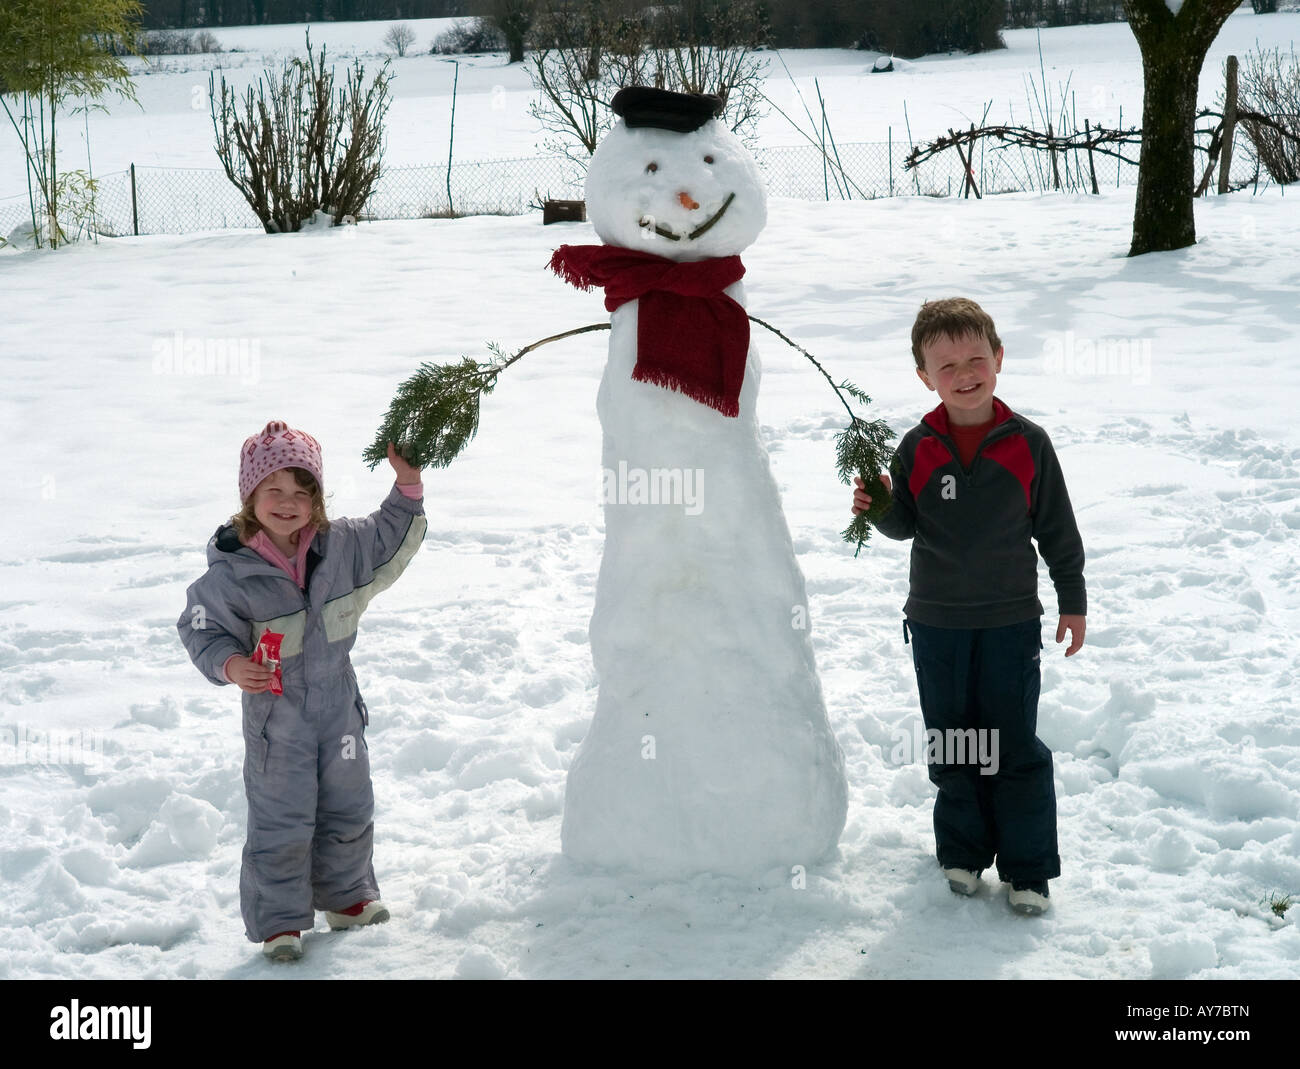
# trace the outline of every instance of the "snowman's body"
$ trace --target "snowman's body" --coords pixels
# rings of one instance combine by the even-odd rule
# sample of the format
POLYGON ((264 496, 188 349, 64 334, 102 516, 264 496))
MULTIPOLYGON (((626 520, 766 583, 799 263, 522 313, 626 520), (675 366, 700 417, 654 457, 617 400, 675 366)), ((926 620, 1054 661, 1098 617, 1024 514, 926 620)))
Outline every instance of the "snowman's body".
MULTIPOLYGON (((590 635, 599 691, 593 723, 569 772, 562 835, 564 853, 578 861, 663 875, 709 872, 743 875, 817 862, 834 849, 845 821, 846 791, 842 756, 828 723, 811 646, 805 589, 754 412, 762 369, 751 344, 735 418, 680 393, 635 379, 640 301, 632 300, 612 312, 609 358, 597 399, 602 427, 606 533, 590 635)), ((591 161, 587 190, 589 215, 604 242, 684 260, 733 255, 750 245, 765 221, 764 188, 750 155, 719 121, 687 134, 616 126, 591 161), (686 235, 725 204, 729 205, 694 245, 686 235), (682 237, 646 239, 652 225, 682 237)), ((724 291, 743 306, 743 286, 737 282, 724 291)))

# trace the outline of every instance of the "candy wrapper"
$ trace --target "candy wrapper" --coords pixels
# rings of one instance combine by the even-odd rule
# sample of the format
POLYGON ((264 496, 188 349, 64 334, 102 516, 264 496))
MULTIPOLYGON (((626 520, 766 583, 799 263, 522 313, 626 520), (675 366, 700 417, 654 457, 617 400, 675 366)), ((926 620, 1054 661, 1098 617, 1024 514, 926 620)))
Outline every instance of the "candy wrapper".
POLYGON ((263 632, 250 658, 253 663, 266 665, 273 668, 274 672, 270 682, 270 692, 276 695, 281 695, 283 691, 280 663, 280 651, 283 634, 270 632, 268 628, 263 632))

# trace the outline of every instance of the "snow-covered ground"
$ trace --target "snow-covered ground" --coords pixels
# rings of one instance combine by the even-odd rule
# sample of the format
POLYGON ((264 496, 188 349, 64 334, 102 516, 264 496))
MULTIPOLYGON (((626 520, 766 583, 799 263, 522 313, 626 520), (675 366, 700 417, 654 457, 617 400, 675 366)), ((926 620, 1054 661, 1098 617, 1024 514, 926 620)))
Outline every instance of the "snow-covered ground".
MULTIPOLYGON (((238 693, 204 683, 184 656, 174 626, 212 530, 235 509, 238 446, 270 418, 283 418, 321 438, 332 516, 372 511, 392 481, 359 462, 396 384, 422 362, 484 355, 488 339, 511 348, 606 316, 599 295, 577 293, 544 270, 556 244, 594 240, 587 224, 543 228, 536 216, 393 222, 273 237, 254 232, 114 240, 47 253, 0 253, 6 446, 0 471, 13 532, 0 563, 0 922, 0 977, 1297 977, 1300 946, 1294 911, 1277 917, 1266 900, 1300 891, 1300 720, 1293 636, 1300 627, 1300 434, 1294 427, 1300 240, 1295 192, 1199 201, 1197 247, 1129 260, 1132 191, 1104 195, 818 203, 773 200, 768 228, 745 257, 750 308, 872 394, 874 413, 903 433, 934 402, 913 374, 906 335, 923 299, 968 293, 994 314, 1007 348, 998 394, 1053 435, 1088 550, 1089 643, 1067 662, 1052 642, 1056 604, 1043 574, 1046 650, 1039 733, 1055 752, 1063 869, 1045 918, 1016 918, 994 884, 970 901, 952 897, 935 869, 925 767, 900 760, 919 722, 913 671, 900 629, 909 547, 877 537, 858 558, 839 540, 850 498, 835 478, 832 439, 842 422, 826 383, 794 352, 760 330, 765 376, 758 408, 810 596, 813 637, 831 722, 846 756, 851 802, 838 856, 806 873, 657 882, 578 868, 558 853, 565 773, 595 707, 587 632, 601 550, 600 435, 594 404, 608 336, 592 334, 539 349, 511 369, 485 404, 480 435, 450 469, 425 474, 429 535, 414 563, 365 616, 353 661, 373 716, 368 736, 377 796, 376 868, 393 923, 359 933, 312 933, 297 966, 271 968, 243 937, 236 896, 244 819, 238 693), (172 359, 190 343, 223 344, 238 356, 228 374, 172 359)), ((175 131, 121 134, 151 152, 175 131)), ((981 60, 1015 82, 1005 53, 981 60)), ((954 72, 981 59, 917 64, 954 72)))

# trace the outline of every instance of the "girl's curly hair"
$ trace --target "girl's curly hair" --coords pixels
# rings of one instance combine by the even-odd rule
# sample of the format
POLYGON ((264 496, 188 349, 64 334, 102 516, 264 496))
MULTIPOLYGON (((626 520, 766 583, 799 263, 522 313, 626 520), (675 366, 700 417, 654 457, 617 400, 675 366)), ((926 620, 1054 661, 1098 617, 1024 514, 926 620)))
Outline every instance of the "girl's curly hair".
MULTIPOLYGON (((309 491, 312 499, 309 523, 321 531, 328 530, 329 524, 326 514, 323 490, 314 476, 308 470, 298 467, 292 467, 285 469, 292 474, 298 486, 309 491)), ((240 512, 231 517, 231 521, 241 541, 246 543, 263 528, 255 515, 253 503, 256 495, 256 488, 244 503, 240 512)))

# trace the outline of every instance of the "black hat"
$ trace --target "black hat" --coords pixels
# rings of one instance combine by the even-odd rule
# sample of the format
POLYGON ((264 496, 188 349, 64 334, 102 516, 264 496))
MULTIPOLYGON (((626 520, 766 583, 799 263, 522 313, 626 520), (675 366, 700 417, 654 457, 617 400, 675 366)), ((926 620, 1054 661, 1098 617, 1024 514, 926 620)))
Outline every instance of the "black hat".
POLYGON ((628 127, 652 127, 683 133, 690 132, 698 129, 721 112, 723 101, 715 95, 681 93, 644 86, 631 86, 621 89, 614 97, 610 105, 615 114, 621 116, 628 127))

